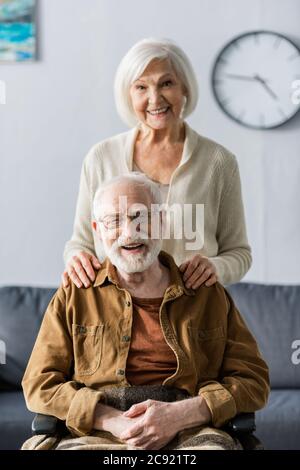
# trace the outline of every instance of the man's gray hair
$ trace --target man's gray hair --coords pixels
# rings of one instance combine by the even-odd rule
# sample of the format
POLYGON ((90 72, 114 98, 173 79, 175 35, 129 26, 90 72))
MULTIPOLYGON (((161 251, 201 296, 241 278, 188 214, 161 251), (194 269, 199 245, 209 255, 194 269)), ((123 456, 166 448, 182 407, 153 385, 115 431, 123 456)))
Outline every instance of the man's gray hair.
POLYGON ((143 174, 139 172, 130 172, 129 174, 116 176, 101 185, 95 194, 93 202, 93 213, 97 221, 100 216, 100 210, 102 198, 103 194, 111 187, 119 184, 128 183, 132 185, 137 185, 142 186, 144 190, 148 191, 151 197, 152 204, 156 204, 160 206, 163 204, 162 197, 158 184, 153 181, 143 174))
POLYGON ((139 78, 151 61, 158 59, 158 60, 169 59, 177 76, 187 91, 187 99, 182 114, 183 119, 190 115, 196 107, 198 100, 198 85, 195 73, 189 59, 183 50, 173 41, 169 39, 147 38, 136 43, 126 54, 121 61, 117 70, 115 78, 114 89, 115 99, 117 110, 122 120, 130 127, 137 125, 138 120, 133 109, 130 94, 130 88, 134 81, 139 78))

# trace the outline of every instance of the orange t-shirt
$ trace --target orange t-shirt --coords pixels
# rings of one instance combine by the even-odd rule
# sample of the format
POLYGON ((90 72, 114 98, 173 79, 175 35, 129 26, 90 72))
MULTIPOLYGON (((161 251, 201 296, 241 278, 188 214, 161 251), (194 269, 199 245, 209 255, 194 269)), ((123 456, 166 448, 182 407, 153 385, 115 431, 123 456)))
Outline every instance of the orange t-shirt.
POLYGON ((126 378, 131 385, 146 385, 161 384, 166 378, 175 373, 177 366, 176 356, 165 340, 159 319, 159 309, 164 297, 156 298, 144 298, 132 297, 133 307, 133 319, 131 339, 131 343, 128 355, 126 369, 126 378))

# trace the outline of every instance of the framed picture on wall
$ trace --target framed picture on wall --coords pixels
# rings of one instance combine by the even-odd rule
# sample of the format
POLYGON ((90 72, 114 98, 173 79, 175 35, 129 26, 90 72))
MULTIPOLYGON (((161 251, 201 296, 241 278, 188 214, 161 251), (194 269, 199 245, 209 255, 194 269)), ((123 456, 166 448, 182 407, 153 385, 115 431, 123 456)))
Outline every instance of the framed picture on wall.
POLYGON ((36 7, 36 0, 0 0, 0 62, 20 62, 36 60, 36 23, 35 19, 36 7))

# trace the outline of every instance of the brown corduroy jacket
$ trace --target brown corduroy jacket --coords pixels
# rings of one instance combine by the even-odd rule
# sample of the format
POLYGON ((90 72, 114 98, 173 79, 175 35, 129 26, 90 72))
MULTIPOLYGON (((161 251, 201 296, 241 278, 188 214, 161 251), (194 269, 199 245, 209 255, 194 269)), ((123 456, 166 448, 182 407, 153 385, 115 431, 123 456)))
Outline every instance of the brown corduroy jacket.
MULTIPOLYGON (((94 410, 97 403, 104 399, 103 387, 112 386, 130 386, 126 379, 126 362, 130 344, 133 311, 131 295, 127 290, 118 286, 115 269, 107 258, 100 269, 92 286, 86 289, 78 289, 72 282, 68 288, 59 287, 48 307, 22 381, 27 407, 31 411, 55 416, 64 421, 73 435, 81 436, 92 432, 94 410)), ((177 371, 162 383, 187 390, 191 396, 202 395, 211 411, 213 426, 220 427, 238 413, 255 411, 265 406, 269 392, 268 368, 261 356, 255 341, 225 288, 219 282, 209 288, 203 285, 194 291, 185 287, 179 270, 171 256, 161 250, 158 258, 170 269, 171 283, 165 292, 159 315, 164 336, 177 358, 177 371)))

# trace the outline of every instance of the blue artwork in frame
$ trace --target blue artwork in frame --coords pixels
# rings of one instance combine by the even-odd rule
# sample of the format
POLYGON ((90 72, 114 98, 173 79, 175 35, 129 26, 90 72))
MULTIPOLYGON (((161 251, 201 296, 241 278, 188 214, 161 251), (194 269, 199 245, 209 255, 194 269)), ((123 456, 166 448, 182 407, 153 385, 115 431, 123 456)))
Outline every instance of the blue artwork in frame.
POLYGON ((17 62, 32 61, 36 59, 36 27, 35 20, 36 0, 0 0, 0 62, 17 62))

